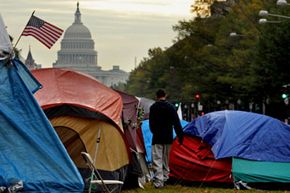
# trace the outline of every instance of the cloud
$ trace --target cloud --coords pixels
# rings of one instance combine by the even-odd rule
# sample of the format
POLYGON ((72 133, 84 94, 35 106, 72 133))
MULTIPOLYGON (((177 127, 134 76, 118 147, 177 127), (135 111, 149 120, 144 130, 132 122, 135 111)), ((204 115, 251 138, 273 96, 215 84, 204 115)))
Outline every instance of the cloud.
POLYGON ((137 0, 112 0, 94 1, 90 1, 86 0, 88 1, 82 1, 82 5, 85 9, 100 10, 108 10, 123 13, 130 15, 157 15, 162 16, 160 15, 169 16, 182 16, 189 15, 189 7, 188 7, 181 3, 182 0, 177 1, 175 0, 168 1, 168 0, 151 1, 149 0, 145 1, 145 0, 141 1, 137 0))

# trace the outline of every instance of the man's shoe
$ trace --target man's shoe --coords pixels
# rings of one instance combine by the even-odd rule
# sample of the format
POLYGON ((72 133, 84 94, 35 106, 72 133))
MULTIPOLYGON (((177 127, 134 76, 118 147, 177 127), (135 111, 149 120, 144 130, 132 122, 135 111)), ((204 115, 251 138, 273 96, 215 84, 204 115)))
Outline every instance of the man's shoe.
POLYGON ((155 181, 154 183, 153 181, 153 184, 156 189, 160 189, 164 187, 164 184, 163 183, 159 181, 155 181))
POLYGON ((163 185, 159 185, 159 186, 154 185, 154 187, 157 189, 161 189, 165 187, 163 185))

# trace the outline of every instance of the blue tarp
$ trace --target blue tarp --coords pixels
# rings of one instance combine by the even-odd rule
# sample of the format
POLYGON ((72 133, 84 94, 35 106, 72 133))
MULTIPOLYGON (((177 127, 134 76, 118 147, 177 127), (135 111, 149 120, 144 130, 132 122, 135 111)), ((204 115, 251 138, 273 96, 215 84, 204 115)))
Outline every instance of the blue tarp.
POLYGON ((279 120, 263 115, 254 113, 238 111, 220 111, 207 114, 196 119, 190 123, 184 128, 184 132, 190 135, 201 137, 201 138, 212 146, 212 150, 216 159, 228 157, 236 157, 253 160, 262 161, 285 162, 290 162, 290 127, 279 120))
MULTIPOLYGON (((149 120, 146 120, 142 121, 142 126, 141 124, 142 132, 143 136, 145 145, 146 153, 146 161, 148 162, 152 162, 151 148, 152 144, 152 134, 149 127, 149 120)), ((184 120, 181 120, 181 123, 182 127, 183 127, 188 124, 188 122, 184 120)), ((176 137, 176 134, 174 130, 173 131, 173 136, 176 137)))
POLYGON ((42 86, 32 77, 30 73, 22 63, 17 60, 13 60, 13 65, 7 66, 0 60, 0 186, 8 187, 13 183, 21 180, 24 184, 24 192, 47 192, 56 193, 83 192, 84 186, 83 180, 74 164, 71 160, 53 128, 35 99, 32 93, 42 86))

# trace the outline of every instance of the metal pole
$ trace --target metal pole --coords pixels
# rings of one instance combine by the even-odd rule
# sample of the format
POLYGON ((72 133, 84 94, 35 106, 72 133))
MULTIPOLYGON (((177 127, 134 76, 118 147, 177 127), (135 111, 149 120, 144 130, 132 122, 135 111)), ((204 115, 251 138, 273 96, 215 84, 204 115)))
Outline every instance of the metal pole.
POLYGON ((290 16, 279 15, 277 14, 272 14, 268 13, 269 16, 280 17, 281 18, 290 19, 290 16))

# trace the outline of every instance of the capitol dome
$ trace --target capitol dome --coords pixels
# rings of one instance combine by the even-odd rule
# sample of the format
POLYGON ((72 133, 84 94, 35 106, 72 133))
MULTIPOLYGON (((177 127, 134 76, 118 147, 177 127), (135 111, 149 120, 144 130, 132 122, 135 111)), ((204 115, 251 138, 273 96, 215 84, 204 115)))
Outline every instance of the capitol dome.
POLYGON ((87 38, 91 39, 91 34, 88 28, 81 23, 79 24, 75 24, 75 23, 73 24, 69 27, 67 29, 64 34, 64 39, 79 38, 87 38))
POLYGON ((77 9, 75 13, 75 20, 73 24, 67 28, 67 29, 64 34, 64 38, 62 39, 81 39, 83 38, 88 39, 92 39, 91 34, 88 28, 84 25, 83 24, 81 20, 81 15, 79 7, 79 3, 77 3, 77 9))

